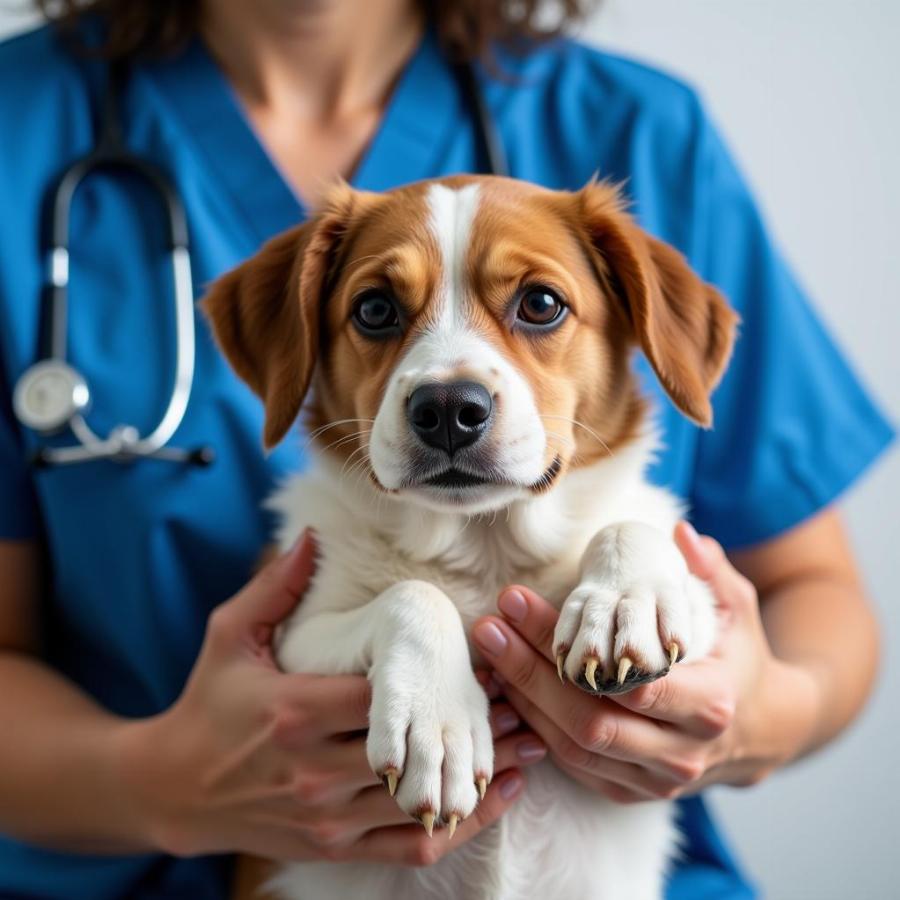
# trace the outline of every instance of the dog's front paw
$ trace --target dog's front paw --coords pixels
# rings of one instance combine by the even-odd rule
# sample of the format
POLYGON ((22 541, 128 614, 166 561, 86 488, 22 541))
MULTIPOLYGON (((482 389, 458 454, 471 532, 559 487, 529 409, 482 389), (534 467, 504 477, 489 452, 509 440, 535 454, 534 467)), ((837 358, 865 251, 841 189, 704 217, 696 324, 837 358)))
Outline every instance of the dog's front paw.
POLYGON ((582 581, 564 602, 555 631, 553 647, 561 679, 565 677, 590 693, 620 693, 661 677, 688 652, 697 631, 700 644, 708 644, 712 628, 712 604, 704 587, 690 578, 684 559, 673 543, 653 527, 638 523, 628 523, 603 529, 587 548, 582 567, 582 581))
MULTIPOLYGON (((447 617, 436 640, 427 635, 395 634, 392 645, 376 655, 377 662, 370 673, 373 689, 367 748, 369 763, 403 810, 422 823, 430 835, 435 824, 446 824, 452 833, 459 822, 472 814, 493 775, 493 742, 490 728, 488 699, 474 675, 462 626, 454 611, 455 621, 447 617)), ((407 627, 428 627, 434 617, 425 615, 418 619, 407 601, 407 627)))

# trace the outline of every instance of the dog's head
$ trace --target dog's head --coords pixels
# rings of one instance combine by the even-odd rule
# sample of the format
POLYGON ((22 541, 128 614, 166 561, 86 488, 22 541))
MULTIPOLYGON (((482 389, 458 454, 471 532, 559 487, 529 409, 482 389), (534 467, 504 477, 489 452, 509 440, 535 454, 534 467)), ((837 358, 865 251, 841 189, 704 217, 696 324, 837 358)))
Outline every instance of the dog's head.
POLYGON ((358 464, 380 489, 432 507, 477 512, 500 508, 515 499, 547 490, 569 467, 587 465, 631 439, 641 427, 643 407, 628 360, 635 344, 644 352, 669 396, 684 414, 703 426, 711 425, 710 395, 729 358, 737 319, 718 292, 695 276, 679 253, 639 229, 625 211, 615 188, 594 183, 575 193, 556 192, 503 178, 453 177, 373 195, 338 186, 316 218, 271 240, 257 255, 213 284, 204 303, 219 344, 237 372, 262 397, 266 408, 265 443, 270 447, 280 441, 296 418, 309 390, 310 428, 321 446, 358 464))

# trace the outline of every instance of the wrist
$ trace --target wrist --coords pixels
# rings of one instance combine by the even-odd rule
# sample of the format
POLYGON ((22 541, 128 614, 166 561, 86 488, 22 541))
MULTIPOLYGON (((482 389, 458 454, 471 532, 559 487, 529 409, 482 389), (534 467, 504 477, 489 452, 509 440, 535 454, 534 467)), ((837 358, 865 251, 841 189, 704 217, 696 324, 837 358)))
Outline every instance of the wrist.
POLYGON ((812 671, 801 665, 772 657, 760 681, 760 696, 756 705, 756 741, 752 742, 749 757, 758 761, 763 775, 788 764, 808 751, 813 744, 824 700, 821 682, 812 671))
POLYGON ((166 767, 161 756, 170 748, 160 729, 162 716, 149 718, 123 721, 112 738, 114 769, 122 801, 123 817, 133 841, 147 851, 178 855, 176 845, 181 842, 173 837, 178 830, 175 825, 176 817, 165 799, 171 787, 163 773, 166 767))

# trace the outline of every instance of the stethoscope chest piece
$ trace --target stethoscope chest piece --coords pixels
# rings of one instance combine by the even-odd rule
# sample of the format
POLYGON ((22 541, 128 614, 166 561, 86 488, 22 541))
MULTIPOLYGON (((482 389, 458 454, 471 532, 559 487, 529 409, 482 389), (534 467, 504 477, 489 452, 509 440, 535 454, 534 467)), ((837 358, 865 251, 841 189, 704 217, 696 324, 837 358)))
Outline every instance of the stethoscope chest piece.
POLYGON ((69 365, 59 359, 45 359, 30 366, 19 379, 13 392, 13 406, 15 415, 22 424, 43 435, 51 435, 68 427, 75 416, 86 411, 90 401, 89 389, 83 377, 69 365))

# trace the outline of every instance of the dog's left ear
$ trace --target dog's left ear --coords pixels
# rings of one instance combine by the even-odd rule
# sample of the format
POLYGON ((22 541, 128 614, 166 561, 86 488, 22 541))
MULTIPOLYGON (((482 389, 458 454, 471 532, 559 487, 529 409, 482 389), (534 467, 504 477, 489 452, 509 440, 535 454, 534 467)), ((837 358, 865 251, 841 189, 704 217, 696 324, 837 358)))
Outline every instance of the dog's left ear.
POLYGON ((217 343, 237 374, 260 396, 265 405, 264 445, 269 450, 284 437, 299 413, 313 375, 320 338, 320 313, 325 285, 338 243, 346 230, 354 203, 354 192, 343 183, 331 191, 321 212, 308 222, 280 234, 265 244, 255 256, 213 282, 201 304, 210 322, 217 343))
POLYGON ((716 289, 699 278, 677 250, 645 233, 625 211, 618 191, 607 183, 589 184, 577 194, 581 206, 580 213, 587 230, 601 278, 623 300, 635 339, 648 359, 667 393, 680 410, 701 426, 710 427, 713 421, 710 395, 723 373, 731 354, 739 318, 716 289))

